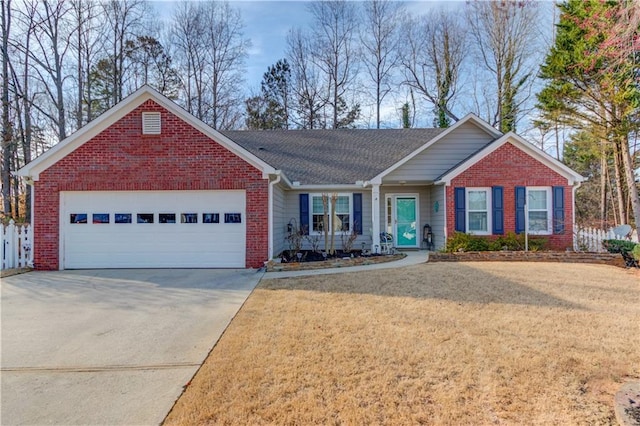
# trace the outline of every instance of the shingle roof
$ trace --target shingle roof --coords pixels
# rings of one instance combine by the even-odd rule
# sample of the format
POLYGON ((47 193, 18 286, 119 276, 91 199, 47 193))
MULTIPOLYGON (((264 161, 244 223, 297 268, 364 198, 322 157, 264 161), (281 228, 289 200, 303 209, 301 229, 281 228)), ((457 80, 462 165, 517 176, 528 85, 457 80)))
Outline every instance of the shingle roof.
POLYGON ((446 129, 349 129, 327 130, 275 130, 253 131, 221 131, 225 136, 275 168, 283 171, 290 181, 297 181, 303 184, 353 184, 359 180, 369 180, 399 161, 438 135, 446 129))

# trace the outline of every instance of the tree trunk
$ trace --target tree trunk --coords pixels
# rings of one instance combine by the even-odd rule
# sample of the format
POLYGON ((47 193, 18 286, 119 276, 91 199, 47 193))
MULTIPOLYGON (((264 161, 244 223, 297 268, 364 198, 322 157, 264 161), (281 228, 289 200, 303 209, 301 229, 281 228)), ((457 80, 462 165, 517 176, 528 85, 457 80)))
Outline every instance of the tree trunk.
POLYGON ((626 222, 625 217, 626 217, 623 187, 624 177, 620 165, 620 153, 617 141, 614 144, 614 166, 616 186, 617 197, 618 211, 618 217, 616 221, 616 225, 624 224, 626 222))
POLYGON ((629 141, 625 138, 620 142, 621 154, 623 162, 624 171, 628 194, 630 200, 633 217, 634 226, 637 228, 640 224, 640 200, 636 183, 635 184, 634 169, 630 153, 628 142, 629 141))
POLYGON ((607 156, 606 151, 605 144, 602 144, 601 156, 600 175, 600 228, 605 229, 607 218, 606 212, 607 188, 607 156))
POLYGON ((8 46, 8 42, 10 23, 10 0, 1 0, 2 12, 2 47, 3 51, 2 64, 2 122, 3 126, 2 131, 2 151, 3 155, 2 178, 2 188, 3 210, 6 215, 11 215, 11 175, 12 143, 11 125, 9 117, 9 76, 8 67, 9 63, 8 46))

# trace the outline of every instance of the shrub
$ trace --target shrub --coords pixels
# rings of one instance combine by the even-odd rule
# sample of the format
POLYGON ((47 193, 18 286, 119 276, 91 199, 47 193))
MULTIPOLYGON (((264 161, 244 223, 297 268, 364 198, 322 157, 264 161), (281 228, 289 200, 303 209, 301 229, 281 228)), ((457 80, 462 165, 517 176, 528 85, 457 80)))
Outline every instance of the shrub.
POLYGON ((640 244, 636 244, 631 252, 631 253, 636 260, 640 261, 640 244))
MULTIPOLYGON (((470 235, 465 233, 455 232, 452 236, 448 237, 444 252, 472 251, 499 251, 503 250, 512 251, 521 251, 525 249, 525 238, 524 234, 517 234, 510 232, 505 235, 496 237, 470 235)), ((546 247, 547 239, 542 237, 535 237, 529 236, 528 247, 530 251, 537 251, 542 250, 546 247)))
POLYGON ((603 240, 602 245, 608 252, 612 253, 631 252, 635 249, 636 243, 626 240, 620 240, 611 239, 607 240, 603 240))

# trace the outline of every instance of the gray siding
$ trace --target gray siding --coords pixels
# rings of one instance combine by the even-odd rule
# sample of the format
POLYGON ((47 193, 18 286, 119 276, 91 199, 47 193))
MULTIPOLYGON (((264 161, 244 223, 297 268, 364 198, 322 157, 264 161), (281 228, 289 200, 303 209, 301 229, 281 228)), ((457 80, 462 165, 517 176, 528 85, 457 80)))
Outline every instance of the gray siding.
POLYGON ((273 255, 275 257, 283 251, 284 247, 284 239, 287 219, 286 221, 285 191, 281 184, 276 184, 273 189, 273 245, 273 255))
MULTIPOLYGON (((280 251, 274 250, 274 253, 279 254, 281 251, 290 249, 288 243, 285 239, 287 225, 290 221, 300 227, 299 206, 299 194, 304 193, 322 193, 322 191, 310 191, 290 190, 285 192, 284 197, 285 207, 283 211, 283 219, 281 227, 282 231, 281 237, 282 247, 280 251)), ((363 188, 362 190, 346 191, 340 191, 340 193, 362 193, 363 210, 362 214, 363 218, 362 230, 364 235, 359 235, 352 248, 360 250, 362 247, 362 243, 366 243, 366 248, 369 249, 372 241, 371 236, 371 193, 369 188, 363 188)), ((340 234, 335 234, 335 249, 342 249, 342 243, 340 234)), ((306 238, 303 243, 303 249, 308 250, 312 248, 311 244, 306 238)), ((324 250, 324 236, 321 234, 319 246, 321 250, 324 250)), ((336 191, 325 191, 331 193, 336 191)))
POLYGON ((431 186, 431 197, 433 206, 437 201, 439 205, 438 213, 432 210, 431 223, 434 240, 435 249, 438 250, 444 248, 445 242, 445 215, 446 211, 445 196, 445 185, 431 186))
POLYGON ((448 170, 479 150, 494 138, 472 123, 466 123, 459 128, 399 167, 388 175, 384 177, 383 182, 416 181, 434 180, 448 170))

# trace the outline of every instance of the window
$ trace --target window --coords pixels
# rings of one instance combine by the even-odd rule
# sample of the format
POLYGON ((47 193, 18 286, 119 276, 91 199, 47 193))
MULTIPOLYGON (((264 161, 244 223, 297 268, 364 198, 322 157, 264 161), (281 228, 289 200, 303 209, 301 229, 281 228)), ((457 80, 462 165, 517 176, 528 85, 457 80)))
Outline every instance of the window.
POLYGON ((528 229, 529 232, 533 234, 551 234, 551 193, 550 188, 528 187, 527 192, 528 229))
POLYGON ((109 214, 105 213, 99 213, 97 214, 93 214, 92 217, 92 222, 95 224, 108 224, 109 222, 109 214))
POLYGON ((75 224, 86 224, 87 222, 87 214, 81 213, 83 214, 79 214, 75 213, 77 214, 70 214, 70 223, 75 224))
POLYGON ((224 222, 227 223, 242 223, 241 220, 241 213, 225 213, 224 216, 224 222))
MULTIPOLYGON (((330 228, 334 233, 351 231, 352 217, 352 208, 351 195, 338 195, 335 201, 335 211, 333 217, 331 216, 333 200, 330 194, 326 201, 328 205, 326 206, 329 230, 330 228)), ((311 233, 324 233, 324 215, 325 209, 322 198, 322 194, 310 194, 311 212, 311 233)))
POLYGON ((176 223, 176 214, 174 213, 160 213, 159 216, 159 223, 176 223))
POLYGON ((181 215, 181 223, 197 223, 198 221, 198 214, 196 213, 184 213, 182 214, 181 215))
POLYGON ((466 195, 467 204, 466 208, 467 214, 467 232, 482 235, 487 235, 491 233, 489 226, 490 222, 490 188, 467 188, 466 195))
POLYGON ((154 214, 152 213, 141 213, 137 214, 137 223, 154 223, 154 214))
POLYGON ((219 213, 203 213, 202 218, 202 222, 205 223, 219 223, 219 213))
POLYGON ((132 223, 132 214, 128 213, 122 214, 124 213, 116 213, 114 216, 114 221, 117 225, 118 224, 132 223))

